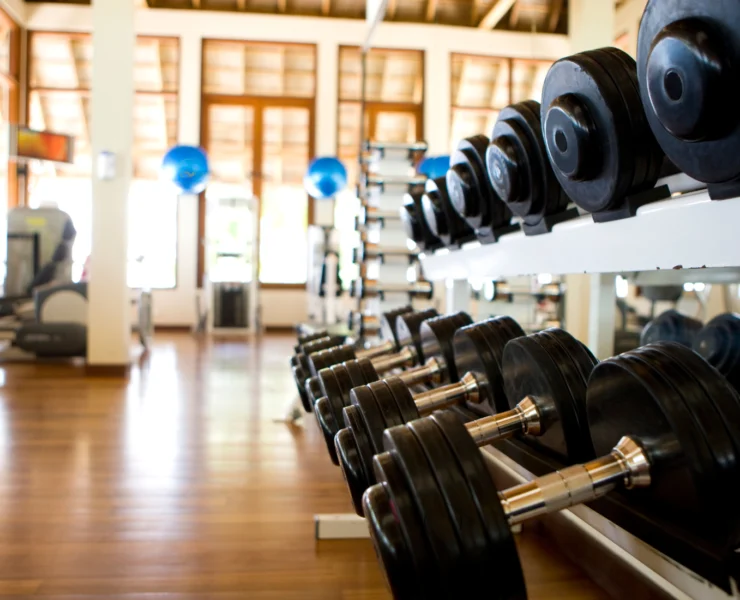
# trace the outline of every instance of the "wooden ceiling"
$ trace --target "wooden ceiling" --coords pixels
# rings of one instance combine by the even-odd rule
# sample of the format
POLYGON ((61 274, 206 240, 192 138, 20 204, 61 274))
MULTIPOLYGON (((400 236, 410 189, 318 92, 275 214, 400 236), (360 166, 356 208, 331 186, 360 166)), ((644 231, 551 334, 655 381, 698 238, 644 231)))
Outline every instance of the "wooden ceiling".
MULTIPOLYGON (((420 23, 431 23, 489 29, 567 33, 567 0, 389 0, 386 21, 420 23)), ((365 19, 365 0, 145 0, 150 8, 159 8, 224 11, 365 19)), ((51 0, 59 3, 90 4, 90 0, 51 0)))

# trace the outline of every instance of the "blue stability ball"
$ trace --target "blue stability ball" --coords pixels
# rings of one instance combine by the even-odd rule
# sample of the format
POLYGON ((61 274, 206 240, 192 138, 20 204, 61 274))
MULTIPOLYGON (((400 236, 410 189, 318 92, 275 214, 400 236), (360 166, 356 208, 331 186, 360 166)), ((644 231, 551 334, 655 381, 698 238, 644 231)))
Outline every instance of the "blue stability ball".
POLYGON ((333 197, 347 187, 348 177, 346 169, 342 163, 336 158, 332 157, 322 157, 312 161, 304 178, 304 185, 307 192, 310 196, 316 199, 328 199, 333 197))
POLYGON ((169 182, 173 183, 178 189, 181 194, 198 194, 205 190, 209 174, 209 167, 206 153, 199 147, 180 145, 174 147, 167 152, 162 163, 162 176, 169 182))
POLYGON ((445 176, 450 166, 450 156, 440 156, 438 157, 427 157, 421 162, 418 168, 418 172, 426 176, 431 179, 437 179, 445 176))

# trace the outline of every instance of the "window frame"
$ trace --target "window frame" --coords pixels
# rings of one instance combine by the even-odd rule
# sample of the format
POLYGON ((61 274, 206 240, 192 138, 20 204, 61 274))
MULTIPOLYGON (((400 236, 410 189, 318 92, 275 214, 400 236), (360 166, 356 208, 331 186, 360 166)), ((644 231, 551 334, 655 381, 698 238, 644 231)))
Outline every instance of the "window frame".
MULTIPOLYGON (((318 63, 315 61, 313 96, 307 97, 207 93, 205 85, 206 59, 206 45, 210 42, 223 42, 240 44, 244 46, 293 47, 311 48, 318 62, 318 44, 293 42, 240 40, 216 38, 202 38, 201 43, 201 117, 200 138, 202 147, 208 151, 207 145, 210 131, 209 110, 212 105, 251 107, 254 111, 254 141, 252 170, 255 175, 252 182, 253 195, 257 198, 257 221, 261 224, 262 212, 262 179, 259 175, 263 160, 263 115, 266 108, 304 108, 309 110, 308 154, 309 162, 316 157, 316 97, 318 81, 318 63)), ((201 290, 205 285, 206 241, 206 193, 199 194, 198 207, 198 232, 196 282, 196 287, 201 290)), ((259 288, 265 290, 305 290, 308 282, 287 284, 273 283, 261 283, 259 269, 257 276, 259 288)), ((315 200, 307 195, 307 223, 310 227, 315 221, 315 200)), ((255 245, 256 253, 255 260, 260 264, 260 237, 255 245)), ((258 236, 261 236, 261 225, 258 226, 258 236)))

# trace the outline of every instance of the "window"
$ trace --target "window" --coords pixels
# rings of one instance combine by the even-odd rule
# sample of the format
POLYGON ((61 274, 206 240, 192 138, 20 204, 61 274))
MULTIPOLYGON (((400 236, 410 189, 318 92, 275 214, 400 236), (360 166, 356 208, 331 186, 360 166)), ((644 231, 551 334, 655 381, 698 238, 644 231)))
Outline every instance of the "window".
POLYGON ((500 111, 508 105, 530 99, 540 101, 544 81, 552 62, 545 61, 453 54, 451 56, 451 70, 452 76, 451 95, 452 116, 450 150, 454 149, 461 139, 480 134, 491 135, 500 111))
MULTIPOLYGON (((316 80, 316 49, 314 45, 204 40, 203 100, 204 110, 203 139, 208 151, 212 169, 212 180, 216 186, 208 191, 208 211, 228 211, 228 198, 234 188, 257 198, 259 203, 258 261, 260 283, 267 285, 305 285, 307 278, 307 231, 311 206, 303 185, 303 179, 314 151, 314 103, 316 80)), ((210 279, 224 276, 223 260, 217 265, 203 253, 198 264, 202 277, 207 259, 210 279)), ((228 218, 209 213, 207 221, 228 223, 228 218)), ((200 210, 205 214, 207 204, 203 199, 200 210)), ((205 219, 201 218, 201 231, 205 232, 205 219)))
MULTIPOLYGON (((177 196, 159 184, 159 166, 166 151, 177 143, 178 101, 179 40, 172 38, 138 37, 135 48, 134 80, 136 89, 133 120, 134 145, 133 152, 133 176, 129 204, 129 285, 133 287, 174 288, 177 283, 177 196)), ((31 162, 29 177, 29 206, 39 206, 45 203, 54 203, 71 215, 78 233, 73 252, 73 274, 78 278, 90 250, 92 193, 91 184, 92 157, 90 142, 90 97, 92 66, 92 41, 89 34, 33 32, 30 41, 29 124, 33 129, 48 130, 75 136, 75 163, 71 165, 31 162)))

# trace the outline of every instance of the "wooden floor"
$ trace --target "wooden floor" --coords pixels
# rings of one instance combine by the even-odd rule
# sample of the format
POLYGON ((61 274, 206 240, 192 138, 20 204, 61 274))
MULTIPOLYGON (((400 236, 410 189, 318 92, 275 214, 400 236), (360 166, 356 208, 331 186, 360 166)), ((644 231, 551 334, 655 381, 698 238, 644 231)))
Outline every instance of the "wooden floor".
MULTIPOLYGON (((293 393, 287 367, 292 339, 272 336, 259 344, 199 341, 186 334, 161 334, 147 363, 133 372, 129 380, 84 378, 78 370, 64 366, 10 365, 0 368, 0 596, 18 598, 148 598, 284 600, 299 599, 363 599, 388 597, 369 541, 314 542, 313 514, 325 512, 349 512, 350 508, 339 470, 330 463, 312 418, 301 429, 277 423, 293 393)), ((530 598, 602 598, 602 594, 533 530, 520 537, 530 598)))

